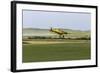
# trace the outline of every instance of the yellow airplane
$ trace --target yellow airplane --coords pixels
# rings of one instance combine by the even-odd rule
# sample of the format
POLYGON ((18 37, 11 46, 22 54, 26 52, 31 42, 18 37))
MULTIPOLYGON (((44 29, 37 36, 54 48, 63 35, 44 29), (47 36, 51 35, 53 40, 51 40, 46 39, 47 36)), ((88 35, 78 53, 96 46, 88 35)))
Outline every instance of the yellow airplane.
POLYGON ((55 33, 59 35, 59 38, 64 38, 64 34, 68 34, 68 33, 60 29, 55 28, 51 28, 50 31, 55 33))

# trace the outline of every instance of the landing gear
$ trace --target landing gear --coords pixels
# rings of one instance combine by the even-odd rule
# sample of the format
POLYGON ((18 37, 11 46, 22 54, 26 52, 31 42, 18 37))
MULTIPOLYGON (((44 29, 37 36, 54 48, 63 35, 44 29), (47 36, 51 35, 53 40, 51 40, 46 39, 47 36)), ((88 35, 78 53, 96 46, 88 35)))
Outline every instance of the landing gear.
POLYGON ((64 35, 61 36, 64 38, 64 35))
POLYGON ((64 35, 59 35, 59 38, 63 39, 64 37, 64 35))

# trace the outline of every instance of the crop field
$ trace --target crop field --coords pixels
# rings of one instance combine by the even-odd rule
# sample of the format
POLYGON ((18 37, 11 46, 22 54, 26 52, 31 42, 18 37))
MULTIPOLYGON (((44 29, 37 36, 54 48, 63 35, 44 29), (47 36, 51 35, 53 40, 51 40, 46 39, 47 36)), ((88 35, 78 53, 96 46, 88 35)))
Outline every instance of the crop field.
POLYGON ((39 62, 54 61, 58 61, 73 60, 81 60, 90 59, 91 57, 91 51, 90 44, 90 40, 73 40, 57 39, 35 39, 31 40, 23 41, 23 57, 22 61, 26 63, 31 62, 39 62))

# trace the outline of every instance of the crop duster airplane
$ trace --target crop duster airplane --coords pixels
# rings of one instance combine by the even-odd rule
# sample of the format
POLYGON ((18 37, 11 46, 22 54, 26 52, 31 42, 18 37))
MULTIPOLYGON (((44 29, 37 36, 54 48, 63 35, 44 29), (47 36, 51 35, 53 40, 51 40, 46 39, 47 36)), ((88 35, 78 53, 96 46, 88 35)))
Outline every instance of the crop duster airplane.
POLYGON ((68 33, 60 29, 55 28, 51 28, 50 31, 55 33, 59 35, 59 38, 64 38, 64 34, 68 34, 68 33))

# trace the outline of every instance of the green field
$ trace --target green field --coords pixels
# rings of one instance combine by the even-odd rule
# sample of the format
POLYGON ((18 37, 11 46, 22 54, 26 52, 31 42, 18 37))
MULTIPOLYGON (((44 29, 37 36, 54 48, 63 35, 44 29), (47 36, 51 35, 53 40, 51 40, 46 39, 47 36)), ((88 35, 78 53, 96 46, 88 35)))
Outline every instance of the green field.
POLYGON ((67 40, 63 39, 65 40, 58 39, 50 40, 52 39, 48 40, 44 39, 45 40, 38 39, 37 40, 25 41, 24 40, 23 49, 23 57, 22 61, 26 63, 31 62, 38 62, 53 61, 58 61, 73 60, 82 60, 89 59, 91 58, 90 51, 91 51, 90 46, 90 40, 67 40))

